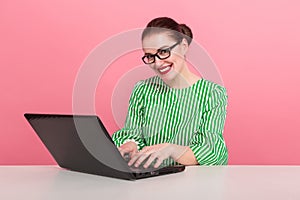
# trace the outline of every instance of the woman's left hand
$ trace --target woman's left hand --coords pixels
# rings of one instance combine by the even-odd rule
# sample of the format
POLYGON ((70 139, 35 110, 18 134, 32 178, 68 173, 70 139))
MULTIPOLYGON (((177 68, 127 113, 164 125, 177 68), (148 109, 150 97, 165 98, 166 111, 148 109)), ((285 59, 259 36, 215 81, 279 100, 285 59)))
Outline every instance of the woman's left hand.
POLYGON ((160 144, 149 146, 144 147, 143 149, 134 155, 128 163, 130 167, 133 163, 135 167, 139 167, 141 163, 147 159, 147 160, 143 166, 144 168, 148 168, 151 163, 155 160, 156 161, 154 166, 155 168, 159 167, 164 160, 170 157, 172 157, 175 161, 181 156, 185 153, 188 147, 176 145, 168 143, 164 143, 160 144))

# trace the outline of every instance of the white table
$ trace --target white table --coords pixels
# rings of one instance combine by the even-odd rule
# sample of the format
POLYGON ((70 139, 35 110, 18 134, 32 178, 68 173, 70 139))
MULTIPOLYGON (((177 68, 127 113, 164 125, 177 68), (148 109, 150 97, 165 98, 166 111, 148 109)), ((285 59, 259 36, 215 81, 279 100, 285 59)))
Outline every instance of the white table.
POLYGON ((144 200, 163 199, 168 200, 179 199, 188 200, 192 199, 215 200, 223 199, 234 200, 266 200, 270 199, 275 200, 300 200, 300 166, 227 166, 207 167, 199 166, 187 167, 185 172, 134 181, 128 181, 69 171, 62 169, 57 166, 0 166, 0 200, 21 199, 28 199, 33 200, 40 199, 44 200, 51 199, 82 199, 86 200, 93 199, 97 199, 144 200))

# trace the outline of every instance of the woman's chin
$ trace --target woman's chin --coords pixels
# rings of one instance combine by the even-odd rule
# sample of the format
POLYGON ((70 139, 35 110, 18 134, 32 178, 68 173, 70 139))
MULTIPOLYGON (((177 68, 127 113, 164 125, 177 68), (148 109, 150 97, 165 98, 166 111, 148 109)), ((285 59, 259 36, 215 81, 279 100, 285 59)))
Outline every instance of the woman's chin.
POLYGON ((171 73, 167 74, 163 75, 159 74, 158 75, 163 81, 167 83, 172 81, 174 79, 174 75, 171 73))
POLYGON ((173 67, 167 72, 168 73, 164 72, 162 73, 158 71, 156 71, 156 73, 165 83, 172 82, 176 76, 177 74, 173 67))

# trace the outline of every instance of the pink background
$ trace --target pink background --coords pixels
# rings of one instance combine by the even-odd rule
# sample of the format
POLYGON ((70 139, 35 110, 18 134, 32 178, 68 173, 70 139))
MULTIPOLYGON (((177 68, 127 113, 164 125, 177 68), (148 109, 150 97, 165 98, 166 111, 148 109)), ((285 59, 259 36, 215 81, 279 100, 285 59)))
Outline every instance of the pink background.
MULTIPOLYGON (((0 3, 0 89, 1 93, 0 104, 0 164, 8 165, 21 164, 56 164, 22 115, 26 112, 55 113, 72 113, 72 93, 75 79, 80 66, 92 49, 111 36, 127 30, 144 27, 148 21, 159 16, 169 16, 182 23, 186 23, 192 28, 197 42, 204 46, 218 67, 228 92, 229 100, 228 112, 224 134, 229 150, 229 164, 300 164, 300 116, 300 92, 299 88, 300 58, 300 23, 299 0, 264 0, 242 1, 237 0, 219 1, 159 1, 155 0, 143 2, 139 0, 128 1, 64 0, 27 1, 3 0, 0 3)), ((100 81, 95 98, 97 114, 102 118, 111 134, 121 125, 114 120, 113 113, 107 106, 111 104, 111 95, 117 81, 125 73, 142 64, 138 53, 122 57, 111 65, 111 73, 100 81), (104 97, 100 99, 99 90, 104 97)), ((124 116, 130 88, 124 97, 120 116, 124 116)), ((132 73, 137 80, 141 78, 138 73, 132 73)))

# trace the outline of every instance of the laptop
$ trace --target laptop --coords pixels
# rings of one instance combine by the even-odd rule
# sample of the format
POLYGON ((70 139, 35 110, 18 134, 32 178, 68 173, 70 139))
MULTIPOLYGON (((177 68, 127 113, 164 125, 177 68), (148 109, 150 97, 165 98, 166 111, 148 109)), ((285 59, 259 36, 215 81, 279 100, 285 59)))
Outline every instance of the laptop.
POLYGON ((152 167, 145 169, 142 166, 138 168, 129 167, 126 160, 122 156, 112 140, 108 132, 98 116, 94 115, 78 115, 56 114, 47 114, 25 113, 24 116, 60 167, 69 170, 103 176, 129 180, 135 180, 150 177, 181 172, 185 170, 185 165, 177 165, 154 168, 152 167))

